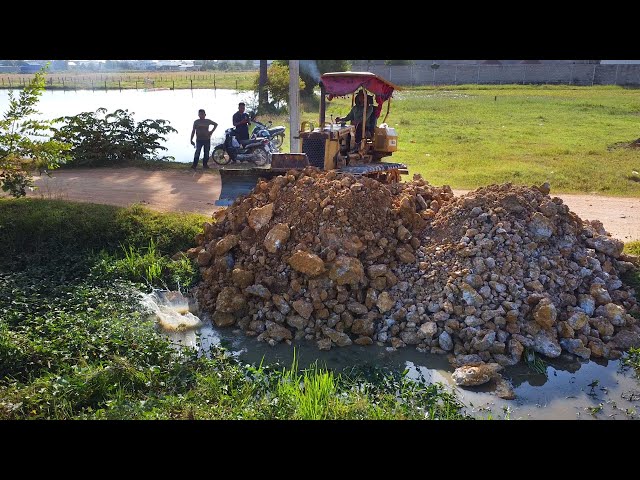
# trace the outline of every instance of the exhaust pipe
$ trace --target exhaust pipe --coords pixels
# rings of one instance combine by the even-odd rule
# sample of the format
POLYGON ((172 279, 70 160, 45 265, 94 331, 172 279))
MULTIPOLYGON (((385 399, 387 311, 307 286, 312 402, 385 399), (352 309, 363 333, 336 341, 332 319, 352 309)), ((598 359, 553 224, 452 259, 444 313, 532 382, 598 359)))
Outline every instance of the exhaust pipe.
POLYGON ((322 81, 319 82, 320 90, 320 107, 319 122, 319 126, 322 130, 325 120, 326 104, 326 100, 325 96, 326 94, 326 90, 324 85, 322 81))

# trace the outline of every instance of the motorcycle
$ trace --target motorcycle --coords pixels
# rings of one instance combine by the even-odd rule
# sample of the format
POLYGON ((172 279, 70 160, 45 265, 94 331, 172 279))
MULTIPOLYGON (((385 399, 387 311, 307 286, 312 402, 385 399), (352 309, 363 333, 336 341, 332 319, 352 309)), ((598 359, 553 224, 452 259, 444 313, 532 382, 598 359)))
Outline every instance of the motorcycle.
POLYGON ((257 137, 261 136, 271 139, 270 140, 272 152, 278 152, 284 142, 286 126, 279 126, 273 127, 270 119, 267 124, 265 124, 255 119, 255 115, 251 117, 251 122, 255 124, 251 135, 257 137))
POLYGON ((235 127, 225 129, 225 137, 224 141, 216 146, 213 150, 211 157, 216 164, 223 165, 227 165, 232 161, 236 162, 243 161, 249 161, 254 163, 258 166, 263 166, 270 162, 271 158, 270 138, 259 136, 245 140, 237 140, 235 127))

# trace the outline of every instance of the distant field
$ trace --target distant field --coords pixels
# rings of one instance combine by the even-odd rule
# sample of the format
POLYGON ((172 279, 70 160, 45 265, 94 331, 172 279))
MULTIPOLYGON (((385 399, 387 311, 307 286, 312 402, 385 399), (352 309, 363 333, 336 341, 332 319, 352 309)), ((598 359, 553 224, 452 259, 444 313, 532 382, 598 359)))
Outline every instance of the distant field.
MULTIPOLYGON (((50 89, 94 89, 99 90, 116 89, 173 88, 179 89, 192 88, 212 88, 235 89, 243 90, 252 88, 254 80, 258 73, 255 69, 254 71, 217 72, 153 72, 149 71, 131 72, 70 72, 48 73, 46 77, 46 87, 50 89)), ((20 88, 27 84, 35 76, 31 74, 0 74, 0 88, 20 88)))

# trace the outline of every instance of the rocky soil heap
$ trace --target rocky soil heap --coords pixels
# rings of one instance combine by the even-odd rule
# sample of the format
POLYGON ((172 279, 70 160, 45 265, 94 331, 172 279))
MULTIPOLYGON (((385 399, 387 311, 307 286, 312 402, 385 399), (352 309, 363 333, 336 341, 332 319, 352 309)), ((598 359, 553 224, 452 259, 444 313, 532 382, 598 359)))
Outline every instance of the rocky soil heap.
POLYGON ((448 186, 434 187, 417 175, 412 181, 387 186, 371 179, 320 171, 312 167, 259 183, 253 192, 213 215, 217 222, 206 225, 189 255, 196 257, 204 279, 196 289, 197 300, 219 327, 233 325, 269 344, 301 338, 315 341, 320 349, 378 342, 396 348, 412 345, 424 351, 455 354, 454 365, 470 365, 492 362, 507 366, 518 362, 528 348, 553 359, 565 351, 583 358, 597 357, 618 358, 623 350, 640 345, 640 329, 631 313, 638 310, 632 289, 624 285, 619 275, 635 267, 622 252, 624 243, 607 235, 599 221, 582 221, 558 198, 550 198, 547 184, 540 187, 493 185, 456 198, 448 186))

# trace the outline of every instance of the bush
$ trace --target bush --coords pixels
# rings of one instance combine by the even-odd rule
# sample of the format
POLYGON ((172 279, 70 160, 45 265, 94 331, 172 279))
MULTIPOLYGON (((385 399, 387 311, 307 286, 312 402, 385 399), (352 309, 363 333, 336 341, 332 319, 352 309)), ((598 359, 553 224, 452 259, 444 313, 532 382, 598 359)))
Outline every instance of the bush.
POLYGON ((154 120, 147 119, 136 124, 128 110, 118 109, 112 113, 107 113, 106 108, 100 108, 93 112, 84 112, 74 116, 61 117, 55 120, 67 122, 64 126, 55 130, 54 139, 71 144, 71 160, 68 165, 77 166, 99 166, 112 165, 132 160, 175 160, 172 156, 158 157, 156 150, 168 150, 158 142, 165 139, 164 135, 178 131, 169 125, 169 121, 160 119, 154 120))
POLYGON ((68 160, 67 152, 71 146, 57 138, 41 139, 47 136, 46 132, 55 130, 52 125, 56 121, 38 120, 28 118, 38 112, 35 107, 45 87, 45 73, 49 64, 46 64, 24 88, 18 99, 14 99, 13 92, 9 91, 9 107, 0 121, 0 188, 15 197, 25 197, 27 188, 34 188, 31 172, 36 169, 45 171, 56 168, 68 160))

